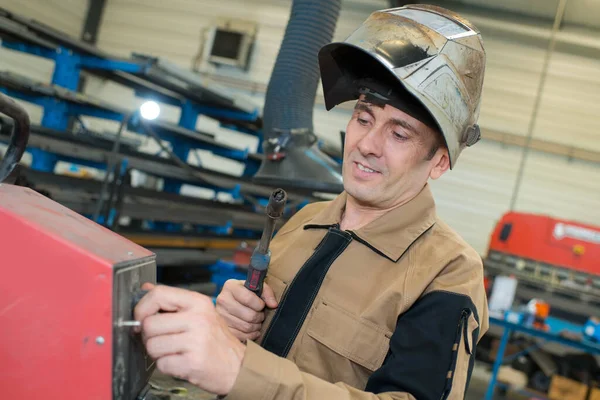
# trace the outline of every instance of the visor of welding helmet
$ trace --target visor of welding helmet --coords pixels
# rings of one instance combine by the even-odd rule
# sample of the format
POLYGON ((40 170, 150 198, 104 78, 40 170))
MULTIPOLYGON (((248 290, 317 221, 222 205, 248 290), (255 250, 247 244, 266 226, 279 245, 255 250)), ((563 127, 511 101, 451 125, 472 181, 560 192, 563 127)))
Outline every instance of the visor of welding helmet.
POLYGON ((454 13, 439 7, 416 5, 375 12, 355 31, 345 41, 330 43, 319 51, 319 62, 326 108, 330 109, 343 102, 356 99, 363 93, 373 92, 372 99, 381 96, 385 101, 442 133, 449 152, 451 169, 463 148, 474 144, 481 138, 477 122, 479 112, 485 65, 485 54, 480 34, 470 23, 454 13))

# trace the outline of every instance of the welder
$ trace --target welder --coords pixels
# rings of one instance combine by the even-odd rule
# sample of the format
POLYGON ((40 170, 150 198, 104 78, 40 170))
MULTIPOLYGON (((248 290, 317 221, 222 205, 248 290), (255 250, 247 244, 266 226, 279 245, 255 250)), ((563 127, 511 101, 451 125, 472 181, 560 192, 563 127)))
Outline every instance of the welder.
POLYGON ((464 398, 474 365, 476 345, 489 327, 481 258, 475 250, 438 217, 429 181, 437 179, 456 166, 460 153, 480 140, 478 121, 485 67, 485 52, 481 35, 473 24, 447 9, 416 4, 374 13, 344 41, 328 44, 318 53, 325 103, 328 110, 345 101, 356 101, 346 132, 343 159, 344 191, 332 201, 310 204, 294 215, 277 233, 271 244, 271 262, 261 298, 243 286, 244 282, 228 281, 214 306, 209 298, 184 290, 147 284, 149 291, 134 311, 146 348, 161 372, 186 379, 206 390, 231 400, 338 399, 408 399, 431 400, 464 398))

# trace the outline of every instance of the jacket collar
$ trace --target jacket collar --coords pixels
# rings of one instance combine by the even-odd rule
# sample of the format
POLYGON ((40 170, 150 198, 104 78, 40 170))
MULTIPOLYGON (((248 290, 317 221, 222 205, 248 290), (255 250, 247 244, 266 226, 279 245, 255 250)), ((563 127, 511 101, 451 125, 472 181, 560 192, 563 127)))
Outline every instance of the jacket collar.
MULTIPOLYGON (((405 204, 392 210, 368 224, 355 231, 351 231, 354 238, 366 245, 374 251, 393 261, 397 261, 414 241, 435 224, 436 216, 435 203, 428 183, 426 184, 419 194, 405 204)), ((304 225, 304 229, 331 227, 340 223, 348 194, 344 191, 334 199, 331 203, 304 225)))

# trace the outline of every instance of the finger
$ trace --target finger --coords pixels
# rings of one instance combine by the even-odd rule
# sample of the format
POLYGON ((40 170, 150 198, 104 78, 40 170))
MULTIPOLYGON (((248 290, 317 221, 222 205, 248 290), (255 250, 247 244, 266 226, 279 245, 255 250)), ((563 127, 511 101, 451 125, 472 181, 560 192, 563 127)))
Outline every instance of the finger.
POLYGON ((153 289, 156 285, 152 283, 148 282, 145 282, 141 287, 142 290, 149 290, 153 289))
POLYGON ((171 312, 184 310, 196 307, 213 307, 211 299, 208 297, 188 290, 160 285, 153 287, 139 302, 134 309, 134 318, 139 321, 143 321, 147 317, 155 314, 161 311, 167 311, 171 312))
POLYGON ((226 290, 230 290, 234 287, 244 286, 245 282, 245 280, 229 279, 224 283, 223 289, 226 290))
POLYGON ((242 285, 243 286, 232 287, 231 292, 235 300, 236 300, 243 305, 252 309, 256 311, 261 311, 264 309, 265 305, 264 301, 254 293, 242 285))
POLYGON ((255 331, 259 331, 261 327, 261 323, 251 323, 244 321, 240 319, 235 316, 228 314, 226 314, 221 317, 226 321, 228 328, 234 328, 239 331, 246 333, 254 332, 255 331))
POLYGON ((144 343, 150 338, 161 335, 174 334, 181 333, 189 331, 190 322, 190 318, 188 314, 184 312, 184 313, 179 312, 177 313, 161 313, 152 315, 145 318, 142 323, 141 330, 144 343))
POLYGON ((249 323, 261 323, 264 319, 264 313, 256 311, 247 307, 239 302, 229 293, 223 293, 223 295, 217 298, 217 310, 220 315, 232 315, 240 319, 249 323))
POLYGON ((188 380, 190 371, 191 370, 188 362, 185 356, 181 354, 173 354, 164 356, 156 360, 156 366, 159 371, 166 375, 172 376, 183 379, 188 380))
POLYGON ((265 302, 267 307, 271 308, 272 309, 277 308, 278 304, 273 291, 271 287, 266 283, 264 283, 263 286, 262 298, 265 302))
POLYGON ((250 333, 245 333, 235 329, 236 328, 230 328, 231 333, 239 340, 243 342, 250 340, 254 341, 260 337, 260 332, 258 331, 250 333))
POLYGON ((161 357, 174 354, 182 353, 187 350, 187 346, 190 341, 188 336, 185 334, 171 334, 167 335, 156 336, 148 339, 145 345, 147 353, 155 360, 161 357))

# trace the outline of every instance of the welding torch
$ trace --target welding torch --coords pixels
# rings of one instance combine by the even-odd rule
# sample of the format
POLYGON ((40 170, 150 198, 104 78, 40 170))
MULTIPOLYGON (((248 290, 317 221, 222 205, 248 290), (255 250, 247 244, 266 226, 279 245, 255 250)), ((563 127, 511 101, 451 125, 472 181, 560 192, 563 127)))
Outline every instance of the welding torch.
POLYGON ((263 283, 267 273, 270 262, 271 254, 269 247, 277 220, 282 216, 287 199, 287 193, 282 189, 277 189, 272 192, 266 208, 266 220, 262 235, 258 245, 254 250, 251 257, 246 280, 244 286, 260 297, 262 295, 263 283))
MULTIPOLYGON (((264 280, 266 276, 270 262, 271 254, 269 247, 277 221, 283 214, 287 198, 287 193, 282 189, 276 189, 271 193, 266 210, 266 219, 261 238, 251 257, 246 280, 244 286, 256 294, 260 297, 262 294, 264 280)), ((133 293, 132 306, 135 307, 140 300, 149 291, 145 290, 139 290, 133 293)), ((140 326, 140 321, 119 321, 117 326, 140 326)))

